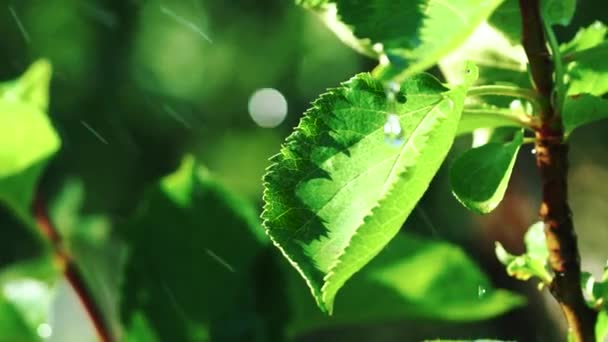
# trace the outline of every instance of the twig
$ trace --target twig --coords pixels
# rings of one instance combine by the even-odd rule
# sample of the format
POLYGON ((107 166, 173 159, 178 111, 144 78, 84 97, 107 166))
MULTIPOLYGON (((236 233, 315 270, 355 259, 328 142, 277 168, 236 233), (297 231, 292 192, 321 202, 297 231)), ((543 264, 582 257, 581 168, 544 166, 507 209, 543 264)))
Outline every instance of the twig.
POLYGON ((95 328, 101 342, 114 342, 113 336, 108 324, 104 318, 101 310, 95 301, 92 293, 90 289, 87 285, 83 275, 64 248, 58 231, 53 225, 48 215, 45 202, 39 193, 34 200, 33 209, 36 222, 38 227, 45 237, 50 241, 54 251, 55 256, 63 267, 65 276, 79 298, 90 318, 95 328))
MULTIPOLYGON (((536 90, 544 100, 541 115, 541 126, 536 133, 536 162, 540 173, 542 185, 542 202, 539 214, 545 225, 545 232, 549 254, 549 264, 556 275, 548 288, 561 307, 572 335, 576 341, 595 342, 595 324, 597 317, 597 312, 588 307, 584 299, 580 283, 581 274, 580 257, 567 194, 568 147, 564 142, 564 135, 561 119, 553 104, 552 98, 554 90, 553 75, 554 68, 548 48, 541 17, 539 0, 518 0, 522 18, 522 43, 529 60, 532 77, 536 90)), ((558 58, 557 51, 553 54, 558 58)))

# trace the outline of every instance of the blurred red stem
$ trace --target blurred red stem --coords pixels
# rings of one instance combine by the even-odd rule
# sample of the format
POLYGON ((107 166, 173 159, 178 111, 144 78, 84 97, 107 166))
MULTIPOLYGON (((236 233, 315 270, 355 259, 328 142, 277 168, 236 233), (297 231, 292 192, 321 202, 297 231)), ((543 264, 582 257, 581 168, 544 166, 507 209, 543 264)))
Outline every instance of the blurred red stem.
POLYGON ((95 301, 92 293, 86 283, 83 275, 68 253, 64 250, 61 238, 58 231, 53 225, 47 212, 46 204, 41 195, 36 195, 33 206, 34 216, 38 227, 42 233, 51 243, 55 256, 63 266, 65 276, 77 295, 85 309, 95 328, 101 342, 114 342, 114 339, 100 308, 95 301))

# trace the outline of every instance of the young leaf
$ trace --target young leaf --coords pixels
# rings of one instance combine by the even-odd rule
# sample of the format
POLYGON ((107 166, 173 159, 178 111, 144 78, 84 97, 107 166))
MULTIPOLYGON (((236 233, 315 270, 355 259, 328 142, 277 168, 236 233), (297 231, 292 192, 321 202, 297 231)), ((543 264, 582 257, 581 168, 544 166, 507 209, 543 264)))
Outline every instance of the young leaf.
POLYGON ((547 21, 551 25, 558 24, 563 26, 567 26, 573 18, 576 8, 576 0, 542 0, 542 9, 543 19, 547 21))
POLYGON ((507 143, 492 142, 469 150, 459 157, 452 165, 450 169, 450 182, 454 196, 468 209, 481 214, 489 213, 496 208, 504 196, 519 149, 523 141, 523 132, 519 131, 511 142, 507 143))
POLYGON ((527 71, 527 58, 522 46, 518 43, 514 45, 499 31, 486 23, 482 23, 463 44, 440 61, 439 66, 449 83, 457 84, 462 82, 463 72, 463 61, 472 61, 479 67, 479 74, 478 84, 490 84, 498 81, 526 88, 531 88, 527 71))
POLYGON ((289 295, 292 311, 288 334, 293 337, 319 329, 336 326, 369 324, 386 321, 426 319, 465 322, 485 319, 499 315, 524 303, 524 299, 516 294, 503 290, 494 289, 488 279, 471 259, 457 246, 444 242, 428 240, 409 234, 399 233, 381 253, 364 268, 343 288, 337 301, 340 308, 329 318, 317 310, 306 294, 306 288, 292 271, 289 280, 289 295))
POLYGON ((408 79, 402 85, 395 102, 387 103, 383 85, 368 74, 360 74, 341 86, 321 96, 306 114, 295 131, 286 141, 279 154, 272 158, 273 163, 265 177, 265 209, 262 216, 268 234, 307 282, 320 308, 330 312, 336 292, 348 278, 371 260, 398 231, 407 216, 425 191, 452 144, 467 88, 476 75, 476 69, 471 64, 467 83, 449 90, 428 74, 422 74, 408 79), (384 135, 385 125, 390 125, 390 135, 384 135))
POLYGON ((252 268, 266 240, 260 240, 258 233, 261 229, 255 210, 226 192, 204 169, 194 164, 191 158, 186 158, 179 170, 163 179, 149 194, 148 200, 135 217, 120 228, 130 249, 122 290, 121 317, 125 327, 132 335, 126 339, 141 340, 154 335, 159 340, 197 341, 206 340, 210 336, 212 340, 251 340, 255 333, 257 319, 253 297, 254 287, 251 280, 252 268))
POLYGON ((575 52, 586 50, 594 47, 603 42, 608 31, 607 27, 601 21, 596 21, 588 27, 580 29, 572 40, 560 46, 560 50, 563 57, 568 58, 569 55, 575 52))
POLYGON ((589 94, 580 94, 576 95, 567 96, 565 100, 562 116, 563 124, 567 135, 571 134, 576 128, 604 119, 608 118, 608 100, 589 94))
POLYGON ((387 62, 391 59, 402 59, 408 65, 402 76, 407 77, 420 72, 434 65, 444 56, 459 46, 473 31, 478 25, 484 21, 503 0, 492 0, 480 2, 476 0, 439 1, 433 0, 398 0, 360 1, 338 0, 312 1, 299 0, 299 4, 320 14, 326 23, 344 42, 358 51, 370 56, 377 57, 385 56, 380 60, 387 62), (450 30, 445 29, 445 22, 450 22, 450 30))
POLYGON ((608 41, 604 40, 608 30, 603 23, 597 21, 588 27, 581 29, 571 41, 560 46, 563 61, 566 66, 565 80, 568 87, 568 94, 573 95, 587 93, 594 95, 602 95, 608 91, 608 64, 606 63, 605 56, 608 52, 608 41))
POLYGON ((531 226, 525 236, 524 240, 526 247, 526 253, 519 256, 515 256, 508 253, 499 242, 496 242, 496 253, 497 257, 507 268, 507 273, 511 276, 521 280, 527 280, 535 275, 542 281, 547 284, 551 282, 552 276, 548 270, 548 251, 546 246, 543 222, 538 222, 531 226))
MULTIPOLYGON (((494 12, 488 22, 506 35, 513 44, 521 42, 521 17, 518 0, 505 0, 494 12)), ((576 0, 541 0, 541 7, 543 18, 551 25, 559 24, 566 27, 572 19, 576 8, 576 0)))
POLYGON ((20 79, 2 85, 0 89, 0 201, 4 202, 22 218, 28 218, 33 194, 34 188, 47 160, 59 149, 60 140, 45 112, 48 101, 48 92, 51 69, 48 62, 40 61, 33 64, 20 79))

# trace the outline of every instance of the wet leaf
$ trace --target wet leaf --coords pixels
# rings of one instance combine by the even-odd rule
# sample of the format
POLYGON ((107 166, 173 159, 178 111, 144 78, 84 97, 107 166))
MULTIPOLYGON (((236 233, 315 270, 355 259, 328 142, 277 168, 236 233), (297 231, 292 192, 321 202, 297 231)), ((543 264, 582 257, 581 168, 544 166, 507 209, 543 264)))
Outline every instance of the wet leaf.
POLYGON ((422 74, 408 79, 401 86, 396 102, 387 103, 383 84, 366 74, 360 74, 341 86, 321 96, 303 118, 295 132, 287 139, 280 153, 272 159, 273 163, 265 177, 265 209, 262 215, 268 233, 278 247, 305 279, 321 309, 331 312, 335 295, 342 285, 377 254, 397 232, 428 186, 450 147, 454 138, 467 87, 476 75, 476 69, 471 65, 467 84, 450 89, 446 88, 430 75, 422 74), (387 141, 384 132, 388 114, 398 115, 403 140, 399 146, 387 141))

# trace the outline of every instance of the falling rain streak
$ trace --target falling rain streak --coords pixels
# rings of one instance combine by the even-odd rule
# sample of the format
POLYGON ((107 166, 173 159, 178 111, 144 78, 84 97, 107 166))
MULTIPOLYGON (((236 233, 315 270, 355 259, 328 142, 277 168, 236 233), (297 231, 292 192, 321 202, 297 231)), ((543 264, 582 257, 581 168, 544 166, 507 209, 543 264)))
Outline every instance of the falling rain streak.
POLYGON ((30 42, 30 38, 29 35, 25 29, 24 25, 22 23, 13 7, 9 6, 8 8, 18 27, 27 44, 31 43, 30 42))
POLYGON ((205 250, 208 255, 219 263, 231 272, 234 273, 236 272, 234 268, 227 262, 212 251, 208 249, 205 249, 205 250))
POLYGON ((82 120, 80 120, 81 124, 88 130, 99 140, 103 143, 107 145, 108 143, 106 139, 102 136, 94 129, 84 121, 82 120))
POLYGON ((185 128, 190 129, 191 125, 184 119, 182 115, 181 115, 171 107, 169 105, 165 104, 163 107, 164 111, 175 120, 182 124, 185 128))
POLYGON ((161 12, 169 16, 181 24, 198 34, 210 43, 214 42, 209 38, 210 37, 206 34, 199 28, 191 22, 187 20, 181 16, 178 15, 174 12, 165 7, 161 7, 161 12))

